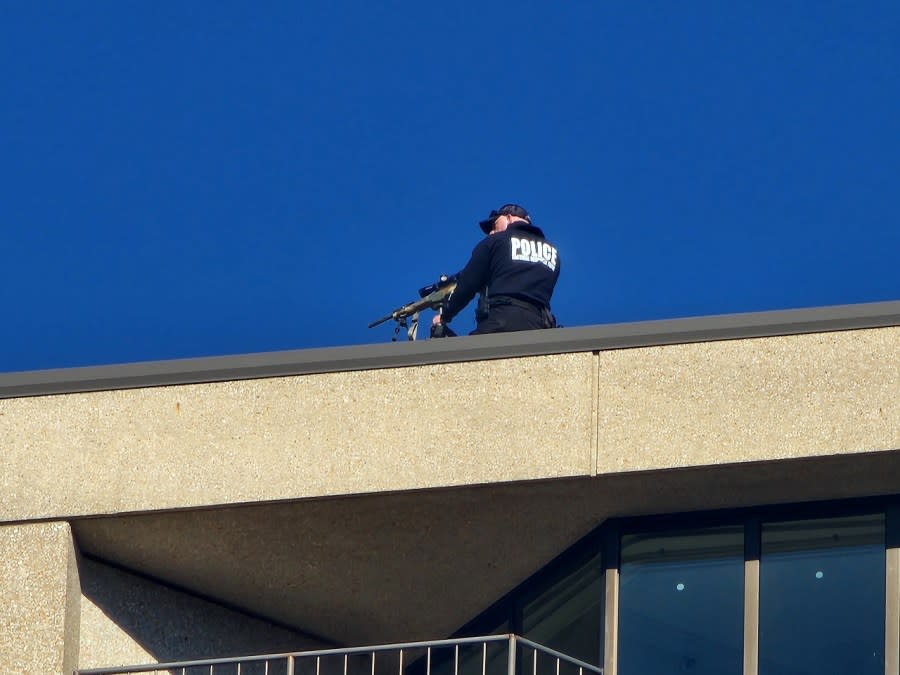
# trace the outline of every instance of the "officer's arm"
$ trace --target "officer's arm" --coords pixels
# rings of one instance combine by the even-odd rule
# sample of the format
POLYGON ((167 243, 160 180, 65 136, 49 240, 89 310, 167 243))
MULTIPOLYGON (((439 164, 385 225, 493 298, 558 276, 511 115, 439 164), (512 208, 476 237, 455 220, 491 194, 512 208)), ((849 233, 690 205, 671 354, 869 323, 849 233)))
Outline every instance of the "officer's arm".
POLYGON ((462 271, 458 275, 456 288, 451 295, 441 317, 443 322, 450 322, 473 298, 487 283, 490 266, 490 239, 485 239, 475 248, 469 261, 462 271))

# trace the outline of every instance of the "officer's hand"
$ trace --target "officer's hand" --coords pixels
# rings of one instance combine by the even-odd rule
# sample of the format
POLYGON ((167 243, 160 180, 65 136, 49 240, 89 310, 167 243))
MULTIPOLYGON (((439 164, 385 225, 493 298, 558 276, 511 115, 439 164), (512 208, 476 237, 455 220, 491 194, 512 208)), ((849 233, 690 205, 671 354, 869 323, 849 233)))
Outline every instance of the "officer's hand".
POLYGON ((433 318, 432 323, 433 326, 439 325, 442 321, 442 317, 440 314, 436 314, 433 318))

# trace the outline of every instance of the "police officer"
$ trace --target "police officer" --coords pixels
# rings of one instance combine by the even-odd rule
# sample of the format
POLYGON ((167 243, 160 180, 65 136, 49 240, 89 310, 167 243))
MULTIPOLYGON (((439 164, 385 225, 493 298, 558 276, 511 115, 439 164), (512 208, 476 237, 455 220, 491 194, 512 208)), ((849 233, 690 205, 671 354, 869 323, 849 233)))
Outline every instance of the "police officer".
POLYGON ((476 328, 471 335, 556 327, 556 321, 550 310, 550 300, 560 273, 560 259, 556 248, 547 241, 541 229, 533 225, 527 211, 518 204, 507 204, 491 212, 479 225, 487 236, 474 248, 470 260, 458 275, 456 288, 450 297, 442 313, 434 317, 432 335, 453 334, 446 326, 474 297, 476 293, 480 294, 476 314, 476 328))

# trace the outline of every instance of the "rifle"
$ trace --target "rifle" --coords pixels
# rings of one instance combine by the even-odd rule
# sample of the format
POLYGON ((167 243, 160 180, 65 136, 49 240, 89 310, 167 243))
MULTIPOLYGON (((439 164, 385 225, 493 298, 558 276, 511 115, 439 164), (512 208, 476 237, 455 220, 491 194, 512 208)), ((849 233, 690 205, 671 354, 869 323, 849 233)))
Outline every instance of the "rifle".
POLYGON ((406 328, 408 340, 416 340, 419 312, 426 309, 441 310, 444 304, 457 285, 457 275, 450 276, 442 274, 437 282, 421 288, 418 291, 420 298, 401 306, 389 314, 369 324, 369 329, 389 320, 397 321, 392 341, 396 341, 400 328, 406 328))

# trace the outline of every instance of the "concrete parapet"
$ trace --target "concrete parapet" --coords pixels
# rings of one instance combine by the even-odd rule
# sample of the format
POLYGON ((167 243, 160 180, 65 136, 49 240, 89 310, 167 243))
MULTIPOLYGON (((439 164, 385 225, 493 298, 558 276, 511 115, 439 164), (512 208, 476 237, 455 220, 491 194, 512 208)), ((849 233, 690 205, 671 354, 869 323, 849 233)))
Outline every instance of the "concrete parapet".
POLYGON ((890 327, 477 361, 32 397, 0 400, 0 521, 48 519, 583 476, 900 449, 900 327, 890 327))
POLYGON ((678 468, 755 461, 765 461, 899 449, 900 445, 900 328, 877 329, 664 346, 599 353, 598 474, 678 468))
POLYGON ((592 353, 579 353, 514 359, 190 385, 0 400, 0 439, 3 489, 0 493, 0 520, 110 513, 425 488, 590 474, 591 466, 592 353))

